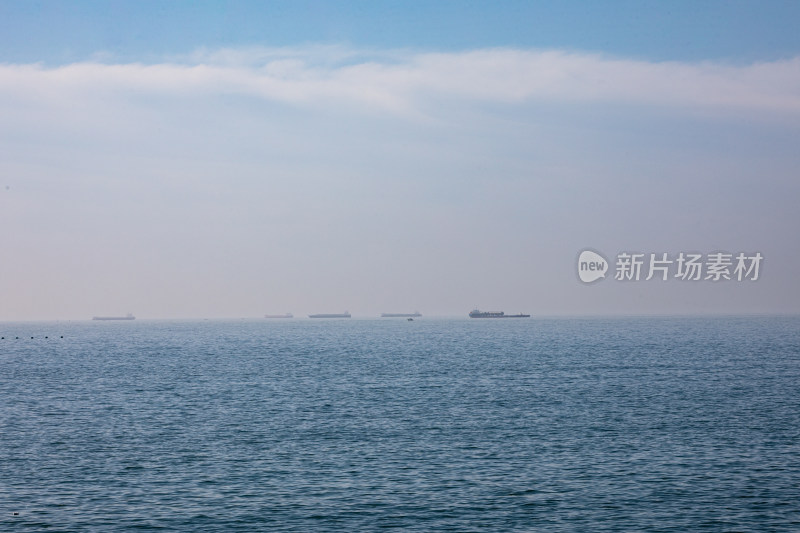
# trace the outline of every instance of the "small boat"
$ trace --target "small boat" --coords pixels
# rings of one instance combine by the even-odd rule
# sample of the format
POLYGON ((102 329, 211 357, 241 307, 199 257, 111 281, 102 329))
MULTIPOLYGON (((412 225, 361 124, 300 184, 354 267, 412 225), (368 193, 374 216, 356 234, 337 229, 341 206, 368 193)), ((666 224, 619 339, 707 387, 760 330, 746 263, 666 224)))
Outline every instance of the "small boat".
POLYGON ((507 315, 502 311, 496 312, 484 312, 477 309, 475 309, 469 313, 469 318, 528 318, 531 316, 529 314, 525 314, 507 315))
POLYGON ((308 314, 309 318, 351 318, 350 312, 346 311, 343 313, 319 314, 315 314, 309 315, 308 314))

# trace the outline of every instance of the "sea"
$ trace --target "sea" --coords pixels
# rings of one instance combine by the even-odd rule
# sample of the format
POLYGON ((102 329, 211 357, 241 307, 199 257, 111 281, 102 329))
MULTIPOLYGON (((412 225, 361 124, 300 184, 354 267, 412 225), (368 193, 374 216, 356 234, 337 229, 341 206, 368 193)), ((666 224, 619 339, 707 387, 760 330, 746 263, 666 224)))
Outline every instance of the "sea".
POLYGON ((316 320, 238 320, 0 323, 0 531, 425 531, 800 532, 800 316, 765 317, 657 317, 486 319, 452 318, 316 320))

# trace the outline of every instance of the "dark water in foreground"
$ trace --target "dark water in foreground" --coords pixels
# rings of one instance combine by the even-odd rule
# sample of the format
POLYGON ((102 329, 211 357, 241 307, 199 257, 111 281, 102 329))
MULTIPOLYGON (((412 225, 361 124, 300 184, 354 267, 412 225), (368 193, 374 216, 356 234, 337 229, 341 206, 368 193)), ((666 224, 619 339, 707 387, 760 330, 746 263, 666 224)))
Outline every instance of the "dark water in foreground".
POLYGON ((380 320, 81 323, 0 324, 0 436, 0 530, 330 531, 391 529, 427 531, 800 531, 800 318, 423 320, 380 320))

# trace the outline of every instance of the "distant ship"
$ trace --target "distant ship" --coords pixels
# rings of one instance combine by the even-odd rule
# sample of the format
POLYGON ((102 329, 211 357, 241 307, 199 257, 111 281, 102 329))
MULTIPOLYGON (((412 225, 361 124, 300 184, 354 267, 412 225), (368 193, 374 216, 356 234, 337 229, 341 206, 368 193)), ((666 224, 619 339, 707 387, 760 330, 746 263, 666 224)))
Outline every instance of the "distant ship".
POLYGON ((266 313, 265 318, 271 319, 286 318, 293 318, 293 314, 289 313, 284 313, 286 314, 267 314, 266 313))
POLYGON ((507 315, 502 311, 498 312, 483 312, 477 309, 475 309, 469 313, 469 317, 474 318, 527 318, 531 316, 529 314, 525 314, 507 315))
POLYGON ((382 313, 380 317, 389 318, 410 318, 419 317, 423 316, 418 312, 416 311, 413 313, 382 313))
POLYGON ((129 313, 125 316, 96 316, 91 320, 102 321, 110 321, 131 320, 135 320, 135 316, 129 313))
POLYGON ((344 313, 324 314, 317 314, 307 315, 311 318, 352 318, 349 312, 345 311, 344 313))

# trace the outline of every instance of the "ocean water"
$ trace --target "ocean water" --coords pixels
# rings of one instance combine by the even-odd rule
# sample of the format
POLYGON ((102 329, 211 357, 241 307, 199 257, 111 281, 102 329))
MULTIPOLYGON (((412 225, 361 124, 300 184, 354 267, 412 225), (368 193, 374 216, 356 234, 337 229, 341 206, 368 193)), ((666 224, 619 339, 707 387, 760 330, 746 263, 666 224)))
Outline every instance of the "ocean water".
POLYGON ((470 320, 460 319, 161 321, 0 324, 0 443, 0 531, 375 531, 800 531, 800 317, 692 318, 662 318, 470 320))

